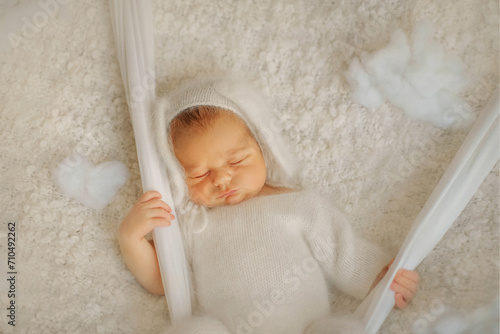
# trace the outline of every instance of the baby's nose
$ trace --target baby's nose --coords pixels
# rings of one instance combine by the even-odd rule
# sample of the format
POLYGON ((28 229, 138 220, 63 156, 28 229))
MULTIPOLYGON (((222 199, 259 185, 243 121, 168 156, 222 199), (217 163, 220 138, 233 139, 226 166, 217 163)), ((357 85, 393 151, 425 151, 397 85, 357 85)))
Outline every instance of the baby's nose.
POLYGON ((226 171, 220 171, 216 173, 215 173, 213 181, 214 185, 214 186, 218 187, 222 185, 227 185, 231 180, 231 175, 226 171))

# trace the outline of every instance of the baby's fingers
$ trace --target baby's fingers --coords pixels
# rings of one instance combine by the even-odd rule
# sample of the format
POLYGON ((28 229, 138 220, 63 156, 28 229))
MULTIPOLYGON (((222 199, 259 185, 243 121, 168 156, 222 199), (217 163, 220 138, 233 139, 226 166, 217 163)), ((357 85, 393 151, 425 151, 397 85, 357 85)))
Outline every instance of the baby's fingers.
POLYGON ((129 231, 130 236, 134 236, 136 238, 141 239, 153 230, 158 227, 167 227, 171 225, 171 220, 176 218, 170 213, 160 208, 155 209, 150 209, 143 211, 143 216, 142 220, 138 220, 127 227, 129 231))
POLYGON ((138 200, 139 203, 144 203, 154 198, 162 199, 160 198, 162 198, 161 194, 157 191, 147 191, 140 196, 138 200))
POLYGON ((415 271, 411 271, 400 269, 396 275, 390 287, 395 293, 395 301, 396 307, 401 308, 406 307, 408 303, 412 300, 416 292, 418 285, 419 276, 415 271))
POLYGON ((154 191, 150 191, 142 195, 137 202, 140 207, 147 209, 158 208, 162 208, 168 212, 172 211, 169 205, 168 205, 162 200, 161 199, 161 194, 158 192, 154 191))
POLYGON ((396 280, 391 283, 390 289, 394 291, 395 292, 396 300, 395 299, 397 308, 402 308, 404 307, 410 302, 414 295, 414 292, 409 289, 406 287, 400 284, 399 284, 396 280))
POLYGON ((417 272, 415 271, 408 270, 404 269, 399 269, 394 279, 394 281, 405 287, 414 293, 416 292, 418 285, 419 280, 419 276, 417 272))
POLYGON ((409 301, 406 300, 400 293, 396 293, 395 296, 395 305, 398 309, 402 309, 404 308, 408 305, 409 301))
POLYGON ((158 227, 167 227, 171 225, 171 222, 172 221, 161 218, 154 218, 150 219, 151 226, 151 230, 152 230, 158 227))
POLYGON ((147 211, 149 221, 153 223, 153 225, 157 225, 159 222, 158 220, 163 220, 164 222, 165 223, 161 222, 161 226, 170 226, 172 220, 176 219, 174 215, 166 211, 162 208, 154 208, 156 209, 151 209, 147 211))

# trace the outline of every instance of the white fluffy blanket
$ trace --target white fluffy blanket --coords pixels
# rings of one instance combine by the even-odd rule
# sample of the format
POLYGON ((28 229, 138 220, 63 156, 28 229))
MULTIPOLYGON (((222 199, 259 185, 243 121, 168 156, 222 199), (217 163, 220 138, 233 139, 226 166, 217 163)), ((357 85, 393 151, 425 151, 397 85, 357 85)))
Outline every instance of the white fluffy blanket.
MULTIPOLYGON (((1 173, 0 190, 0 332, 10 333, 8 310, 7 253, 8 222, 16 222, 15 266, 16 333, 156 333, 169 324, 165 298, 150 295, 137 283, 122 261, 115 233, 121 221, 142 191, 133 136, 116 55, 107 2, 95 0, 71 2, 60 0, 20 1, 0 0, 0 169, 1 173), (62 195, 52 180, 53 169, 64 159, 79 152, 95 164, 110 160, 122 161, 129 170, 128 180, 105 210, 98 212, 62 195)), ((466 131, 444 130, 426 122, 412 120, 388 102, 375 110, 364 109, 355 100, 343 75, 352 59, 363 51, 372 52, 387 44, 394 29, 401 28, 408 33, 419 19, 427 17, 436 25, 435 39, 464 63, 470 85, 460 94, 477 115, 499 81, 499 8, 496 0, 409 0, 389 1, 377 0, 207 1, 158 1, 153 1, 158 90, 171 89, 182 79, 196 74, 229 71, 249 78, 273 99, 280 116, 276 126, 282 127, 301 164, 300 183, 330 192, 358 230, 396 254, 411 224, 466 136, 466 131)), ((435 250, 417 268, 421 276, 420 291, 406 311, 392 311, 379 333, 423 333, 450 309, 468 313, 492 302, 499 293, 499 173, 498 164, 435 250)), ((354 310, 360 301, 337 295, 333 297, 334 309, 354 310)))

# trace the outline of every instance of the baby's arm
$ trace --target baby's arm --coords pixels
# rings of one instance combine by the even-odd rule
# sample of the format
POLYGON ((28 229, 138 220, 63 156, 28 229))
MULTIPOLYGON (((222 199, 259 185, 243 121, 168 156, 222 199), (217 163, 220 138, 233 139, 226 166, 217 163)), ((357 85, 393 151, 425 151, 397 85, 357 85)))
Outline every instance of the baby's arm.
POLYGON ((143 194, 132 208, 121 224, 119 231, 118 239, 123 258, 129 269, 143 287, 152 293, 160 295, 164 293, 159 266, 154 245, 144 237, 155 228, 169 226, 174 218, 168 205, 161 200, 161 193, 154 191, 150 191, 143 194))
MULTIPOLYGON (((399 269, 396 274, 394 279, 389 288, 395 292, 395 306, 400 309, 402 309, 406 307, 408 303, 412 300, 416 292, 418 285, 419 277, 418 272, 404 269, 399 269)), ((393 263, 394 258, 380 273, 375 280, 371 288, 375 287, 388 271, 389 267, 393 263)))

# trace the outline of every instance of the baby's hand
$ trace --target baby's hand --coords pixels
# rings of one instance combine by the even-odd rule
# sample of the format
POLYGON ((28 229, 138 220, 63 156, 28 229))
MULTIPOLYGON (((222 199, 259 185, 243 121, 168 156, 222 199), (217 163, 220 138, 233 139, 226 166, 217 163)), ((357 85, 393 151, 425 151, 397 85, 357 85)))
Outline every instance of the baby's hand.
MULTIPOLYGON (((403 269, 399 269, 395 276, 393 281, 389 288, 395 292, 395 306, 400 309, 402 309, 406 307, 408 303, 412 300, 416 292, 418 286, 419 276, 416 271, 407 270, 403 269)), ((384 267, 375 280, 373 284, 371 290, 375 287, 387 273, 394 260, 393 258, 389 264, 384 267)))
POLYGON ((156 191, 150 191, 143 194, 129 212, 121 224, 119 232, 119 236, 121 239, 134 240, 140 240, 143 238, 156 227, 163 227, 170 226, 171 222, 170 221, 176 218, 171 213, 171 209, 165 202, 161 200, 161 194, 156 191))
POLYGON ((406 307, 408 303, 412 300, 416 292, 418 286, 419 276, 416 271, 407 270, 403 269, 399 269, 396 274, 394 279, 389 288, 395 292, 395 306, 400 309, 402 309, 406 307))

